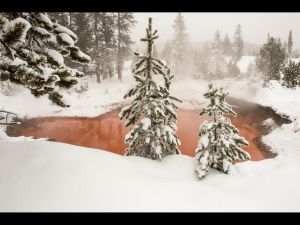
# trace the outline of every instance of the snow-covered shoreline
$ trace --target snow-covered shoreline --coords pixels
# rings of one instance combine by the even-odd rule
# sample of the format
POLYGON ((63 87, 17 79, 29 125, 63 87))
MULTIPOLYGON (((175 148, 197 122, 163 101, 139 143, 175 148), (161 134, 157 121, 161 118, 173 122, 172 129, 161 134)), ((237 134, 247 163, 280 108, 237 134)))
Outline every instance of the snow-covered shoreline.
MULTIPOLYGON (((118 81, 116 77, 110 81, 106 80, 101 83, 96 83, 95 78, 90 78, 88 83, 89 87, 88 91, 80 94, 73 91, 72 93, 65 92, 64 97, 66 102, 71 105, 69 108, 62 108, 55 105, 51 104, 46 96, 35 98, 28 90, 23 88, 20 92, 13 96, 6 96, 0 93, 0 102, 5 103, 0 105, 0 109, 16 112, 22 117, 26 116, 30 118, 36 117, 53 116, 76 116, 95 117, 111 110, 111 105, 124 104, 129 100, 124 100, 123 97, 128 90, 134 85, 134 80, 130 71, 131 61, 127 61, 122 82, 118 81)), ((248 80, 223 79, 223 80, 212 81, 216 87, 223 86, 224 90, 229 92, 231 97, 239 98, 254 102, 262 105, 271 107, 280 114, 285 114, 289 116, 293 119, 300 117, 300 107, 298 107, 297 100, 300 93, 300 88, 293 90, 283 87, 277 82, 272 83, 271 88, 261 88, 262 81, 252 83, 248 80)), ((171 93, 176 96, 182 99, 183 103, 178 104, 179 108, 186 109, 190 109, 199 108, 205 101, 203 95, 208 85, 208 81, 191 79, 187 78, 173 81, 171 88, 171 93)), ((241 71, 246 71, 247 67, 255 58, 251 56, 243 56, 239 64, 241 71)))
MULTIPOLYGON (((211 170, 208 176, 200 182, 194 174, 194 159, 185 155, 165 157, 161 163, 137 157, 125 157, 104 151, 40 140, 25 142, 21 137, 13 143, 9 140, 0 142, 0 211, 300 211, 300 182, 298 178, 300 173, 300 128, 299 124, 300 114, 300 88, 291 90, 274 83, 272 88, 262 88, 260 84, 227 79, 213 82, 215 86, 223 86, 225 91, 229 91, 231 97, 241 98, 266 106, 270 106, 279 113, 286 114, 294 121, 290 124, 286 124, 263 137, 263 141, 279 154, 276 158, 253 162, 249 161, 234 165, 232 173, 227 175, 211 170)), ((112 105, 123 102, 123 96, 133 83, 131 76, 128 72, 124 78, 123 82, 113 81, 99 84, 91 82, 89 90, 83 94, 64 95, 67 101, 72 103, 70 108, 62 109, 49 104, 49 100, 45 97, 36 99, 26 89, 11 98, 0 94, 1 109, 17 112, 21 117, 58 116, 83 116, 90 117, 97 116, 110 110, 112 105)), ((207 81, 187 79, 177 80, 171 86, 171 93, 183 100, 179 107, 185 109, 199 108, 205 101, 202 95, 207 88, 207 81)))

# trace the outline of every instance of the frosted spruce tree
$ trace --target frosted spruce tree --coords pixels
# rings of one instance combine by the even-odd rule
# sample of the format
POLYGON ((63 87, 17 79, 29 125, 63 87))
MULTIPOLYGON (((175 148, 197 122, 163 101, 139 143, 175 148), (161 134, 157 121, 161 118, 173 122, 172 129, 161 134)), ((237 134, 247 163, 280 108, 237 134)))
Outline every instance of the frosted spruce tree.
POLYGON ((281 72, 283 75, 281 82, 283 86, 285 86, 289 88, 294 89, 298 86, 300 86, 300 62, 297 63, 291 60, 289 60, 287 64, 283 66, 281 72))
POLYGON ((4 81, 8 80, 13 83, 22 85, 29 89, 33 95, 37 97, 43 95, 47 94, 50 100, 57 105, 64 107, 68 106, 63 101, 61 91, 62 87, 68 89, 77 84, 79 80, 84 74, 76 69, 73 69, 65 65, 64 59, 68 58, 76 62, 84 64, 90 62, 90 57, 82 52, 75 44, 77 41, 77 35, 67 28, 57 23, 52 22, 46 13, 21 13, 16 12, 12 13, 0 13, 0 80, 4 81))
POLYGON ((203 178, 211 167, 228 174, 229 167, 233 161, 240 161, 250 159, 250 155, 241 148, 240 145, 249 146, 248 142, 242 137, 238 135, 239 131, 232 125, 230 119, 225 117, 225 115, 230 115, 237 116, 230 105, 226 103, 225 98, 228 94, 223 92, 222 88, 219 89, 215 88, 210 83, 209 90, 203 96, 211 101, 208 106, 203 109, 200 115, 206 114, 212 117, 212 121, 205 121, 201 126, 199 134, 200 138, 195 157, 197 161, 197 165, 195 171, 199 178, 203 178))
POLYGON ((215 32, 214 40, 211 47, 211 54, 209 58, 208 57, 207 68, 207 72, 210 78, 210 80, 213 80, 225 78, 225 77, 227 73, 227 66, 226 62, 225 57, 222 52, 222 43, 219 31, 217 30, 216 34, 215 32))
POLYGON ((130 52, 131 52, 130 47, 134 42, 132 40, 131 35, 130 33, 133 26, 135 25, 136 21, 134 17, 134 14, 129 12, 124 12, 122 13, 118 12, 116 17, 117 41, 117 48, 116 67, 119 81, 120 80, 122 80, 122 73, 125 59, 127 58, 130 52))
POLYGON ((292 57, 293 43, 292 30, 290 30, 289 33, 287 47, 288 53, 288 57, 291 58, 292 57))
POLYGON ((241 59, 243 53, 244 47, 244 42, 243 42, 241 26, 239 23, 238 26, 236 28, 234 35, 233 48, 234 52, 233 57, 234 61, 237 62, 241 59))
POLYGON ((148 28, 146 30, 146 37, 140 40, 147 43, 147 50, 146 55, 135 53, 138 59, 133 68, 133 75, 137 83, 123 98, 133 97, 133 100, 129 106, 123 108, 119 115, 121 119, 126 119, 125 126, 134 125, 125 137, 125 142, 129 144, 125 154, 127 156, 132 155, 161 160, 164 157, 170 154, 180 154, 179 146, 180 142, 176 134, 177 127, 176 125, 177 117, 174 109, 178 107, 173 103, 180 100, 170 95, 169 91, 172 79, 174 78, 166 64, 157 58, 153 57, 153 48, 154 40, 158 38, 157 31, 152 32, 152 19, 149 18, 148 28))
POLYGON ((222 42, 222 50, 224 55, 228 56, 232 56, 233 54, 233 47, 231 42, 227 34, 226 34, 222 42))
POLYGON ((259 72, 263 73, 263 82, 264 80, 263 86, 267 87, 268 86, 270 85, 270 81, 275 80, 279 81, 281 78, 281 70, 284 65, 286 61, 287 56, 286 54, 286 50, 283 46, 281 41, 280 38, 275 38, 268 35, 267 40, 267 41, 260 49, 259 54, 256 58, 256 66, 259 72))
POLYGON ((173 27, 174 29, 174 35, 173 39, 171 43, 170 60, 170 64, 173 71, 175 72, 176 76, 181 78, 189 75, 192 74, 191 69, 191 64, 188 53, 190 46, 188 35, 186 31, 186 27, 183 15, 179 12, 174 21, 173 27))

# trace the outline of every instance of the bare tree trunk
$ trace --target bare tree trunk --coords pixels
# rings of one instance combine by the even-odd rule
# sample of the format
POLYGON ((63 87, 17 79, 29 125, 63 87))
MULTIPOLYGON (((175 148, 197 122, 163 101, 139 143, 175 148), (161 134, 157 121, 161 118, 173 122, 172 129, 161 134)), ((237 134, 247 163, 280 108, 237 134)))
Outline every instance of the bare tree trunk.
POLYGON ((97 83, 100 83, 101 82, 99 70, 99 64, 98 60, 99 61, 97 56, 98 54, 98 37, 97 32, 98 24, 98 20, 97 11, 94 15, 94 24, 95 40, 94 53, 94 57, 96 65, 96 71, 95 71, 97 79, 97 83))
POLYGON ((99 66, 97 61, 96 63, 96 71, 97 83, 101 83, 100 75, 99 70, 99 66))
POLYGON ((118 13, 118 19, 117 23, 118 29, 118 47, 117 64, 117 70, 118 78, 121 82, 122 78, 122 67, 121 50, 121 41, 120 20, 120 13, 118 13))

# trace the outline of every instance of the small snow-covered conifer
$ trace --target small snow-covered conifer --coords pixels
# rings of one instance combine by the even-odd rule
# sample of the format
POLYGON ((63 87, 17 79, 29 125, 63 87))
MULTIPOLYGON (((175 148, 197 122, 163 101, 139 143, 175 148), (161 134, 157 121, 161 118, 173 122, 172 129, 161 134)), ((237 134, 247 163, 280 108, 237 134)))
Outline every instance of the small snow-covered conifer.
POLYGON ((235 62, 237 62, 241 59, 244 48, 244 44, 242 36, 241 26, 239 23, 238 26, 236 28, 234 35, 234 40, 233 45, 234 55, 233 59, 234 57, 235 62))
POLYGON ((165 156, 172 154, 180 154, 179 146, 180 142, 176 134, 177 126, 176 127, 177 118, 175 110, 177 107, 173 101, 181 101, 170 95, 169 91, 171 82, 174 77, 165 63, 159 59, 153 56, 153 48, 154 40, 158 38, 157 31, 152 32, 152 19, 149 18, 148 28, 146 30, 146 37, 140 40, 147 43, 147 51, 145 55, 135 53, 138 59, 133 68, 133 75, 137 83, 136 86, 129 90, 124 98, 130 97, 134 98, 131 104, 123 108, 120 114, 120 118, 125 120, 125 126, 134 125, 124 139, 130 146, 126 149, 125 155, 132 155, 161 160, 165 156))
POLYGON ((233 161, 240 161, 250 159, 250 155, 241 148, 240 145, 248 146, 249 144, 244 138, 239 136, 239 131, 231 123, 230 119, 225 117, 225 115, 230 115, 237 116, 230 105, 226 103, 225 98, 228 94, 223 92, 222 88, 213 88, 212 84, 209 84, 209 90, 203 96, 211 101, 208 106, 203 109, 200 115, 206 114, 212 117, 212 121, 204 121, 200 128, 199 136, 200 136, 198 147, 196 149, 196 155, 197 165, 195 171, 199 178, 203 178, 211 167, 228 174, 229 168, 233 161))

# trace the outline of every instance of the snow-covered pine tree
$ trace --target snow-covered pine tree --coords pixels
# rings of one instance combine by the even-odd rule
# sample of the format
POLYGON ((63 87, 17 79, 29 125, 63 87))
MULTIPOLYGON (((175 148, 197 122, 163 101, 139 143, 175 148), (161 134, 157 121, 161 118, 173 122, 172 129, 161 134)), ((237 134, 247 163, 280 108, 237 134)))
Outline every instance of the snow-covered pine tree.
POLYGON ((232 44, 227 34, 226 34, 222 42, 222 46, 223 54, 227 56, 232 56, 233 54, 232 44))
POLYGON ((236 62, 232 60, 230 60, 227 65, 228 77, 239 78, 240 78, 240 70, 238 66, 237 67, 237 62, 236 62))
POLYGON ((300 85, 300 62, 297 63, 291 60, 289 60, 289 62, 283 67, 281 71, 283 75, 282 81, 282 85, 292 89, 294 89, 298 86, 300 85))
POLYGON ((227 73, 227 66, 224 55, 222 53, 222 44, 220 34, 218 30, 217 30, 216 34, 215 32, 214 40, 212 44, 211 50, 211 54, 209 58, 208 59, 207 68, 207 72, 210 78, 210 80, 212 80, 224 78, 227 73))
POLYGON ((53 22, 58 23, 63 26, 68 27, 70 26, 70 13, 68 12, 49 12, 48 14, 51 18, 52 16, 53 22))
POLYGON ((170 63, 171 53, 171 43, 168 39, 165 43, 165 44, 162 50, 161 56, 164 61, 169 64, 170 63))
POLYGON ((114 66, 116 51, 117 42, 115 32, 116 26, 115 19, 116 15, 113 13, 100 12, 102 13, 99 13, 99 17, 100 26, 97 31, 96 35, 98 35, 98 54, 100 61, 99 66, 100 64, 100 74, 102 75, 102 79, 104 80, 109 78, 110 80, 114 75, 115 71, 114 66))
POLYGON ((119 12, 116 17, 117 21, 116 20, 117 38, 117 58, 116 63, 118 78, 120 80, 122 80, 122 75, 124 60, 125 60, 127 55, 129 55, 130 49, 131 44, 133 44, 130 33, 131 29, 137 21, 134 18, 133 13, 125 12, 121 13, 119 12))
MULTIPOLYGON (((69 26, 76 34, 78 38, 77 45, 81 50, 88 54, 92 54, 93 48, 95 47, 93 41, 92 37, 93 33, 92 26, 92 19, 93 19, 90 13, 76 12, 71 12, 73 13, 69 13, 70 21, 70 26, 69 26)), ((86 73, 88 64, 83 64, 82 67, 83 73, 86 73)))
POLYGON ((225 117, 225 115, 230 115, 237 116, 230 105, 226 103, 225 98, 228 94, 223 92, 223 89, 214 88, 212 84, 209 84, 209 90, 203 96, 211 101, 208 106, 203 109, 200 115, 206 114, 212 117, 212 121, 204 121, 200 129, 199 135, 200 137, 198 146, 196 149, 196 155, 197 165, 195 171, 199 178, 203 178, 211 167, 228 174, 229 168, 233 161, 240 161, 250 159, 250 155, 241 148, 240 145, 248 146, 250 144, 243 138, 238 135, 239 131, 231 123, 230 119, 225 117))
POLYGON ((207 63, 209 56, 208 57, 208 52, 210 51, 209 47, 205 44, 202 46, 197 48, 195 47, 191 53, 193 61, 194 75, 193 74, 194 79, 207 79, 207 63))
POLYGON ((64 59, 69 58, 80 63, 89 63, 90 57, 82 52, 75 44, 77 41, 77 37, 72 31, 65 27, 51 21, 46 13, 15 13, 1 13, 0 18, 0 80, 9 80, 13 83, 22 85, 29 89, 33 95, 37 97, 43 95, 48 94, 49 99, 55 104, 64 107, 68 106, 63 101, 63 97, 61 93, 61 88, 70 88, 79 82, 79 78, 85 74, 75 69, 65 66, 64 59))
POLYGON ((99 14, 100 13, 96 12, 92 14, 93 18, 93 32, 94 40, 93 57, 95 65, 95 71, 97 82, 98 83, 102 82, 101 81, 100 72, 100 57, 99 46, 100 42, 98 34, 98 31, 100 22, 98 16, 99 18, 99 14))
POLYGON ((135 53, 138 59, 134 66, 133 72, 137 85, 128 91, 124 98, 133 97, 133 102, 129 105, 123 108, 119 115, 121 119, 125 120, 125 126, 134 125, 124 139, 130 146, 126 149, 125 155, 132 155, 161 160, 164 157, 170 154, 180 154, 179 146, 180 142, 176 134, 177 127, 176 125, 177 117, 174 109, 178 107, 173 103, 180 100, 170 95, 169 91, 171 82, 174 77, 167 65, 158 58, 153 57, 153 48, 154 40, 158 38, 157 31, 152 32, 152 20, 150 17, 146 31, 146 37, 140 40, 147 43, 147 53, 144 55, 135 53))
POLYGON ((286 41, 283 41, 283 42, 282 46, 287 56, 289 55, 288 52, 288 45, 286 41))
POLYGON ((283 66, 286 60, 286 51, 282 44, 280 38, 275 38, 268 35, 267 40, 267 41, 260 49, 259 54, 256 58, 256 66, 258 70, 258 71, 262 72, 263 76, 264 83, 263 84, 264 86, 268 86, 270 81, 273 80, 277 80, 279 81, 281 77, 280 73, 283 66))
POLYGON ((287 47, 288 52, 288 56, 291 57, 293 45, 293 43, 292 30, 290 30, 289 33, 287 47))
POLYGON ((242 36, 241 26, 239 23, 238 26, 236 28, 234 35, 234 40, 233 44, 234 52, 234 57, 233 57, 236 62, 238 62, 242 56, 243 51, 244 47, 244 44, 242 36))
POLYGON ((174 27, 174 37, 171 44, 171 60, 170 65, 177 77, 183 77, 187 75, 190 71, 188 71, 189 67, 188 63, 188 51, 189 45, 188 40, 188 36, 186 32, 186 26, 185 24, 183 15, 179 12, 174 22, 173 29, 174 27))

